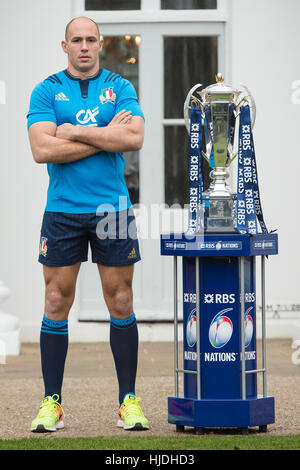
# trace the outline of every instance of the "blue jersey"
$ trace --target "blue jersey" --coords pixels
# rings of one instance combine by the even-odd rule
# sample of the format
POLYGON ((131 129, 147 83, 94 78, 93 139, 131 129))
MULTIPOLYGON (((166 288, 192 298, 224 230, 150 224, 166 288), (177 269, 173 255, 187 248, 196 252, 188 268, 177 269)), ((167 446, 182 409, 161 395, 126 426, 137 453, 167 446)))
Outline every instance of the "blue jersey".
MULTIPOLYGON (((41 121, 52 121, 58 126, 64 123, 103 127, 108 125, 114 116, 121 110, 132 111, 132 115, 144 117, 138 102, 135 90, 131 83, 119 75, 101 68, 96 75, 85 80, 75 77, 65 70, 51 76, 36 86, 32 92, 27 124, 29 128, 33 123, 41 121)), ((47 164, 49 176, 46 211, 73 213, 96 213, 98 206, 105 207, 108 212, 124 210, 131 206, 124 176, 125 161, 121 153, 100 151, 93 155, 74 162, 66 163, 51 163, 47 164)))

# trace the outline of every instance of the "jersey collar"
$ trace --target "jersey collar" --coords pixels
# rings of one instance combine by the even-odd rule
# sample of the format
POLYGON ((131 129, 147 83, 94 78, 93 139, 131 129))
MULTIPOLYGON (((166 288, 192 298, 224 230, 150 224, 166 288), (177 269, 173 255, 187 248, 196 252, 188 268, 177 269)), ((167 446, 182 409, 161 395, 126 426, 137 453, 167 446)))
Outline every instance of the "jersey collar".
MULTIPOLYGON (((81 78, 73 75, 67 70, 69 69, 65 69, 64 72, 66 76, 70 79, 77 81, 84 81, 81 78)), ((98 72, 94 75, 85 79, 86 80, 94 80, 100 77, 101 73, 102 73, 103 69, 99 68, 98 72)))

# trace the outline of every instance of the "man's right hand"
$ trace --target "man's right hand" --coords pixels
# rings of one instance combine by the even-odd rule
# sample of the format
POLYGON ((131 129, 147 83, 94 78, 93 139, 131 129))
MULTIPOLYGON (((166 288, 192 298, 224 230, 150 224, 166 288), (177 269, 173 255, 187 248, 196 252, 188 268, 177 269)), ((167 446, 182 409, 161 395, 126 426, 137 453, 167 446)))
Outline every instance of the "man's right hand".
POLYGON ((101 150, 97 147, 79 142, 75 142, 64 138, 60 135, 61 139, 56 137, 57 127, 55 123, 47 121, 35 122, 30 126, 28 131, 31 149, 34 159, 37 163, 67 163, 79 160, 97 153, 101 150))

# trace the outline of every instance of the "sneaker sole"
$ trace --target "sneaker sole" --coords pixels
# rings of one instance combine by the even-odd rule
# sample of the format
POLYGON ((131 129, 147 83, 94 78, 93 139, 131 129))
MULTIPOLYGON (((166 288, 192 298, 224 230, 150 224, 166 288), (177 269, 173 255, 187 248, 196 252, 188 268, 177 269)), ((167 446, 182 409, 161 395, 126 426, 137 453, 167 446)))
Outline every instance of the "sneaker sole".
POLYGON ((64 428, 64 424, 63 421, 58 421, 60 422, 57 422, 54 428, 45 428, 44 425, 40 424, 35 428, 33 428, 32 427, 31 432, 43 433, 48 432, 54 432, 57 430, 62 429, 64 428))
POLYGON ((149 426, 147 425, 143 425, 143 424, 138 422, 136 423, 132 426, 126 426, 122 420, 118 420, 117 425, 117 426, 122 428, 125 430, 145 430, 149 429, 149 426))

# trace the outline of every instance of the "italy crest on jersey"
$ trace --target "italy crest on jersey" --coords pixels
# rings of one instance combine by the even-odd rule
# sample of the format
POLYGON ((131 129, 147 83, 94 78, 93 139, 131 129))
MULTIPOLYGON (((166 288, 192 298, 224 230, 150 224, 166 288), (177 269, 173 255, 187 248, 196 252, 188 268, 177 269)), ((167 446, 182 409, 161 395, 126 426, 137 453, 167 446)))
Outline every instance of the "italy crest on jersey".
POLYGON ((102 104, 104 104, 108 102, 114 103, 116 99, 116 95, 113 91, 113 87, 108 88, 104 89, 103 89, 99 97, 100 100, 102 104))
POLYGON ((46 257, 48 248, 47 245, 47 241, 48 239, 44 237, 41 237, 40 244, 40 254, 41 254, 45 257, 46 257))

